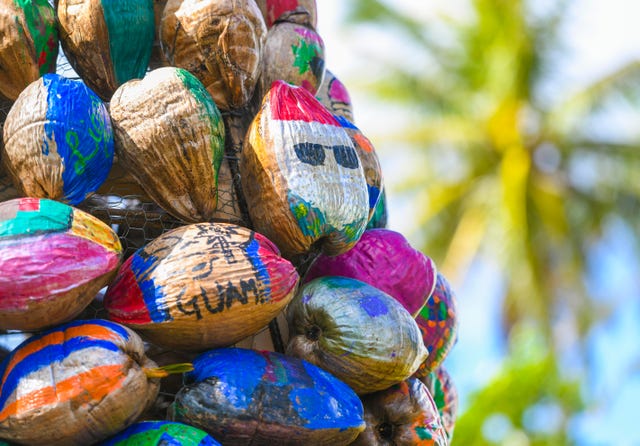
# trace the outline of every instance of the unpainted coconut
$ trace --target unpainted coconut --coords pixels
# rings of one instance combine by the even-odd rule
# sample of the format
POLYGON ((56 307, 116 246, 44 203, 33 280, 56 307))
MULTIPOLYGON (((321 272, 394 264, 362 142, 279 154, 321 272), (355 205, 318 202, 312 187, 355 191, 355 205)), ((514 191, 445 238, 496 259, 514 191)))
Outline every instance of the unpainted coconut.
POLYGON ((267 32, 266 27, 260 11, 253 0, 168 0, 163 13, 160 28, 160 37, 165 63, 188 70, 201 81, 222 110, 235 109, 246 106, 252 96, 260 74, 263 48, 267 32))
POLYGON ((103 1, 99 0, 58 0, 57 11, 62 48, 70 64, 92 90, 107 102, 118 87, 131 79, 143 77, 148 66, 154 38, 154 16, 152 0, 103 1))
POLYGON ((187 222, 209 221, 216 211, 218 174, 224 151, 225 129, 219 110, 204 86, 191 74, 182 68, 165 67, 151 71, 142 80, 131 80, 120 87, 114 94, 110 104, 110 112, 115 133, 116 151, 121 163, 152 199, 173 216, 187 222))
POLYGON ((22 1, 8 0, 0 0, 0 98, 4 97, 11 100, 15 100, 24 88, 46 73, 55 72, 58 52, 58 30, 56 24, 55 10, 47 0, 26 0, 22 1))

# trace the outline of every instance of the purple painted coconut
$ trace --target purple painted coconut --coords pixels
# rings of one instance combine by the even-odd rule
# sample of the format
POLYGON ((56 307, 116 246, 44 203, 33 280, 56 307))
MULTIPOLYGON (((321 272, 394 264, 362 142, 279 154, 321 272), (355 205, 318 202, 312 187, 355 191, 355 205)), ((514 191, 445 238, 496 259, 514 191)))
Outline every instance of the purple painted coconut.
POLYGON ((350 250, 340 255, 332 257, 321 255, 311 266, 305 278, 305 283, 323 276, 342 276, 357 279, 375 287, 394 297, 415 317, 423 307, 434 290, 436 281, 437 272, 435 263, 429 257, 413 248, 402 234, 388 229, 371 229, 364 232, 357 244, 350 250))

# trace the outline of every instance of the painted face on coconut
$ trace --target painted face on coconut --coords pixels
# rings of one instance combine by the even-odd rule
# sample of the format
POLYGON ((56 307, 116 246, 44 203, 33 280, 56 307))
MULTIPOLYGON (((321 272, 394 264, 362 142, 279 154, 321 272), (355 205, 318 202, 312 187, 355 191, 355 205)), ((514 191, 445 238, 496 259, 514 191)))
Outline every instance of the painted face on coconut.
POLYGON ((240 166, 244 189, 256 228, 276 243, 285 255, 303 253, 318 240, 325 239, 322 250, 334 255, 347 250, 359 239, 366 225, 369 210, 367 186, 362 165, 351 139, 339 122, 322 104, 303 88, 293 86, 278 80, 273 85, 248 132, 240 166), (282 219, 275 214, 282 213, 282 219))

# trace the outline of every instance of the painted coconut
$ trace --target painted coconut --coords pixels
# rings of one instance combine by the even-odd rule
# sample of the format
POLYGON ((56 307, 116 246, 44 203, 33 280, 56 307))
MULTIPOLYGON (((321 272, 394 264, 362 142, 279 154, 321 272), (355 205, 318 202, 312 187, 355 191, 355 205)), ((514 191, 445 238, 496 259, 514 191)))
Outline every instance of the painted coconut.
POLYGON ((320 255, 310 267, 305 277, 306 282, 325 276, 345 276, 365 282, 392 296, 406 308, 414 317, 418 314, 434 291, 437 275, 435 263, 428 256, 413 248, 403 235, 397 232, 385 229, 372 229, 364 232, 357 244, 348 252, 334 257, 320 255))
POLYGON ((448 281, 442 274, 438 273, 435 290, 425 305, 416 317, 416 321, 422 334, 424 344, 429 351, 429 355, 418 371, 418 376, 422 376, 436 369, 446 357, 457 340, 458 324, 458 315, 455 295, 448 281))
POLYGON ((22 196, 56 199, 73 205, 79 204, 98 189, 106 179, 112 166, 114 153, 114 143, 111 123, 105 104, 81 81, 68 79, 57 74, 46 74, 26 88, 13 105, 7 116, 3 131, 4 147, 1 157, 12 180, 22 196))
POLYGON ((366 428, 352 445, 361 446, 448 446, 449 442, 441 422, 437 408, 426 386, 419 379, 411 378, 385 390, 364 396, 362 400, 365 416, 366 428))
POLYGON ((265 24, 260 11, 253 0, 169 0, 165 6, 160 28, 160 38, 165 62, 169 65, 184 68, 192 73, 202 82, 221 109, 226 110, 244 107, 252 96, 258 80, 263 48, 267 33, 265 24))
POLYGON ((114 94, 110 104, 110 111, 115 133, 116 151, 124 166, 151 198, 173 216, 187 222, 209 221, 216 211, 218 196, 218 174, 223 157, 225 132, 223 122, 218 108, 202 84, 189 72, 181 68, 166 67, 154 70, 141 80, 132 80, 121 86, 114 94))
POLYGON ((87 84, 93 90, 103 99, 107 101, 118 87, 131 79, 143 77, 149 63, 154 37, 154 13, 152 0, 134 0, 120 1, 98 0, 81 1, 71 0, 57 0, 57 10, 62 48, 71 65, 87 84))
POLYGON ((367 225, 367 229, 386 228, 387 226, 388 215, 387 208, 386 189, 383 188, 373 213, 370 217, 369 221, 367 225))
POLYGON ((287 348, 287 353, 304 359, 326 370, 345 382, 359 394, 365 394, 385 389, 410 377, 427 356, 427 351, 421 340, 420 332, 411 315, 391 296, 361 281, 342 277, 323 277, 308 283, 302 287, 287 309, 290 339, 287 348))
POLYGON ((0 0, 0 66, 0 97, 4 96, 10 100, 15 100, 24 88, 46 73, 55 72, 58 52, 58 31, 56 25, 55 11, 47 0, 0 0))
POLYGON ((0 203, 0 329, 37 330, 70 320, 91 303, 95 295, 114 277, 121 259, 122 249, 117 235, 105 224, 89 214, 56 201, 32 198, 21 198, 0 203))
POLYGON ((335 117, 306 90, 278 80, 264 98, 261 109, 255 117, 248 131, 240 160, 241 179, 250 214, 256 230, 263 233, 279 247, 287 258, 306 253, 314 246, 329 255, 336 255, 349 250, 359 239, 365 228, 369 211, 366 181, 363 168, 351 139, 335 117))
POLYGON ((162 421, 146 421, 134 424, 115 436, 106 441, 100 443, 100 446, 220 446, 220 444, 205 432, 192 426, 181 423, 162 421))
POLYGON ((272 352, 232 348, 209 351, 194 360, 194 370, 185 376, 185 385, 176 396, 175 401, 169 412, 170 418, 190 424, 208 432, 226 446, 247 445, 322 445, 333 446, 350 444, 364 428, 361 403, 356 394, 345 384, 320 368, 299 359, 272 352))
POLYGON ((325 69, 325 56, 324 43, 321 37, 313 28, 295 23, 283 21, 275 23, 273 27, 268 31, 263 54, 263 64, 260 79, 260 91, 262 96, 268 92, 273 82, 280 80, 304 88, 314 95, 322 83, 325 69))
POLYGON ((375 149, 370 141, 355 125, 345 118, 336 115, 336 119, 339 121, 351 138, 363 168, 367 184, 369 203, 369 210, 368 221, 372 218, 377 206, 383 187, 383 179, 381 166, 375 149))
POLYGON ((28 339, 14 350, 0 365, 1 382, 0 395, 0 438, 21 444, 55 446, 89 445, 113 435, 133 422, 149 402, 155 398, 158 390, 158 380, 147 376, 148 370, 155 369, 155 364, 145 357, 142 340, 133 332, 115 323, 98 319, 71 322, 28 339))
POLYGON ((352 101, 348 92, 344 84, 329 70, 325 68, 325 74, 316 94, 317 99, 328 109, 335 115, 343 117, 349 121, 354 122, 352 101))
POLYGON ((283 21, 293 22, 309 26, 315 29, 317 26, 317 6, 315 0, 255 0, 261 11, 267 27, 271 28, 276 22, 283 21))
POLYGON ((434 400, 439 413, 442 424, 449 440, 452 438, 457 416, 458 404, 458 394, 454 383, 450 375, 445 368, 441 365, 421 380, 427 387, 434 400))
POLYGON ((114 282, 109 286, 104 301, 110 319, 124 324, 142 333, 154 343, 174 349, 200 351, 210 348, 230 345, 257 332, 273 320, 295 294, 299 277, 292 264, 281 257, 276 246, 260 234, 236 225, 219 223, 201 223, 178 228, 164 234, 139 250, 123 263, 114 282))

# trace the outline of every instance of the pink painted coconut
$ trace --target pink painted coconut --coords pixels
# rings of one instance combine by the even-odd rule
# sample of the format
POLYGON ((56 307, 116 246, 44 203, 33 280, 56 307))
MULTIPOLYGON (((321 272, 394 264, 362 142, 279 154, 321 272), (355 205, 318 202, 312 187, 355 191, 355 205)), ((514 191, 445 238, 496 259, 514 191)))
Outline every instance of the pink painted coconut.
POLYGON ((325 255, 319 256, 309 269, 305 278, 305 283, 322 276, 342 276, 357 279, 375 287, 394 297, 415 317, 423 307, 435 288, 437 272, 435 263, 428 256, 413 248, 402 234, 388 229, 371 229, 366 231, 352 249, 340 255, 332 257, 325 255))

